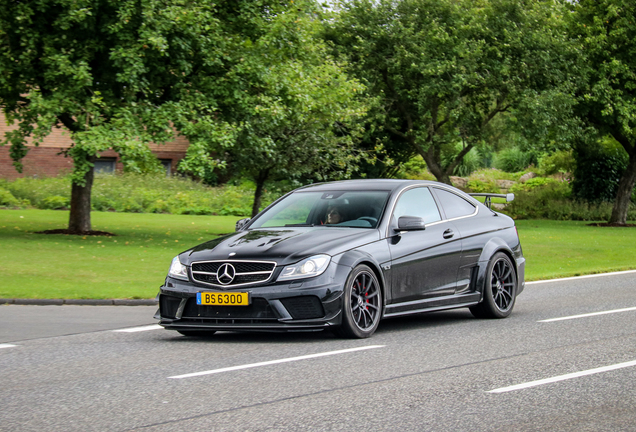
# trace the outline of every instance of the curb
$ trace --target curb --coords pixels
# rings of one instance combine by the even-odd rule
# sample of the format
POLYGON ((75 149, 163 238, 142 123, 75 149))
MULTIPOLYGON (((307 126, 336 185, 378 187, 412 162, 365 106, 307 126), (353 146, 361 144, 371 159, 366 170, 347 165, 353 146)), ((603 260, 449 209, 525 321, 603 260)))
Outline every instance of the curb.
POLYGON ((23 305, 38 305, 42 306, 47 305, 79 305, 102 306, 156 306, 159 302, 155 299, 8 299, 0 298, 0 305, 6 304, 23 305))

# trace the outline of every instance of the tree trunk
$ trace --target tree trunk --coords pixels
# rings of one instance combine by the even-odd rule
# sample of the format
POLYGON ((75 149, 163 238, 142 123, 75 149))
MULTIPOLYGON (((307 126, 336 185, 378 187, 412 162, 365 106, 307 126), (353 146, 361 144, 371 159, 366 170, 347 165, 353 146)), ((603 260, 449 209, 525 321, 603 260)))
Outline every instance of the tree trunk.
POLYGON ((69 222, 68 231, 72 234, 83 234, 91 231, 91 195, 94 176, 94 167, 91 166, 89 170, 84 177, 85 183, 84 187, 73 182, 72 185, 69 222))
POLYGON ((429 151, 425 152, 418 148, 418 152, 423 158, 426 163, 429 170, 436 178, 437 181, 450 185, 452 185, 449 174, 442 168, 441 163, 440 153, 436 151, 432 148, 433 144, 431 144, 431 148, 429 151))
POLYGON ((264 185, 269 175, 269 169, 264 169, 266 170, 259 171, 258 175, 255 179, 256 183, 256 188, 254 196, 254 199, 251 218, 255 217, 259 212, 261 204, 261 201, 264 185))
POLYGON ((636 183, 636 147, 635 145, 629 153, 629 163, 620 180, 617 193, 609 223, 622 225, 626 224, 628 212, 632 194, 636 183))

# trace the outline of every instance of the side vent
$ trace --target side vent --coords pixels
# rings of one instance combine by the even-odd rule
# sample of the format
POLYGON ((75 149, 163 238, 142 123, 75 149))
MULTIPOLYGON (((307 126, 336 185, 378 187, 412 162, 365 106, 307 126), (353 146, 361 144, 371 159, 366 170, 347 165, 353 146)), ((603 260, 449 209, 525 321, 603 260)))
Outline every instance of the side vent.
POLYGON ((477 283, 479 268, 480 267, 476 266, 471 269, 470 277, 469 292, 476 292, 477 290, 477 283))

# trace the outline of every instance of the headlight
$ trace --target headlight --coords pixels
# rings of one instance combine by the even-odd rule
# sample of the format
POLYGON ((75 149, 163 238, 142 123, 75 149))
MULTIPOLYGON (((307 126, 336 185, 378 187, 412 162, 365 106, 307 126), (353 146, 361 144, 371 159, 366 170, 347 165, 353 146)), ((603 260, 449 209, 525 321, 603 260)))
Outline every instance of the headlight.
POLYGON ((179 279, 188 280, 187 267, 182 264, 181 263, 177 255, 172 261, 169 272, 169 276, 175 278, 179 279))
POLYGON ((326 269, 330 262, 331 258, 329 255, 316 255, 305 259, 293 265, 287 266, 282 271, 277 280, 279 281, 306 278, 317 276, 323 273, 326 269))

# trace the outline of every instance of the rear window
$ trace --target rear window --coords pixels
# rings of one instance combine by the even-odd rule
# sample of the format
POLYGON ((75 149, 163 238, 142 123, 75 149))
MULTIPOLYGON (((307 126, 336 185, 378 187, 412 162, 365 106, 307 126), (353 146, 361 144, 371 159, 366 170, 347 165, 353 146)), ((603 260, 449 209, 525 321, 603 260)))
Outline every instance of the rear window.
POLYGON ((453 193, 443 189, 435 188, 435 192, 441 204, 447 219, 452 219, 464 216, 468 216, 474 214, 476 209, 474 205, 463 198, 453 193))

